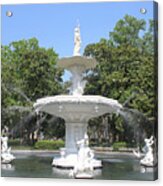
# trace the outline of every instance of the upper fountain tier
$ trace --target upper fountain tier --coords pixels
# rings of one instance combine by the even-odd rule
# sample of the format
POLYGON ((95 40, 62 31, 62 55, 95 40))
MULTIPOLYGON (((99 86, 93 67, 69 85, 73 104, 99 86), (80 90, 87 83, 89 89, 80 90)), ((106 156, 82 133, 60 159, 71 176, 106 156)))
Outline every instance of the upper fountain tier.
POLYGON ((91 57, 81 56, 80 52, 81 46, 80 25, 79 27, 79 25, 75 28, 74 35, 74 48, 73 57, 68 57, 60 59, 59 60, 57 64, 57 66, 63 69, 66 69, 71 72, 72 76, 72 85, 70 89, 70 94, 75 95, 82 95, 84 91, 83 92, 86 82, 87 81, 83 81, 83 74, 86 70, 96 68, 94 67, 98 64, 97 63, 95 59, 91 57))
POLYGON ((95 59, 91 57, 81 56, 75 56, 71 57, 67 57, 59 59, 59 60, 57 64, 58 67, 69 70, 72 73, 77 70, 78 71, 81 73, 82 73, 86 70, 88 69, 92 69, 96 67, 97 63, 95 59))

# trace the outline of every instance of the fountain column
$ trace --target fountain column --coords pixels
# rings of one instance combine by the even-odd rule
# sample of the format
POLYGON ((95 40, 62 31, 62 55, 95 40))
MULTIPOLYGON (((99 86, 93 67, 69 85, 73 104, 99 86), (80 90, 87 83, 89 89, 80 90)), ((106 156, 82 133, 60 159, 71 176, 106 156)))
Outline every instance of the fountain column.
POLYGON ((70 154, 74 153, 76 154, 78 150, 77 151, 77 146, 76 142, 84 138, 84 136, 87 131, 87 123, 66 123, 66 141, 65 139, 66 143, 65 145, 66 149, 66 153, 67 155, 70 154))

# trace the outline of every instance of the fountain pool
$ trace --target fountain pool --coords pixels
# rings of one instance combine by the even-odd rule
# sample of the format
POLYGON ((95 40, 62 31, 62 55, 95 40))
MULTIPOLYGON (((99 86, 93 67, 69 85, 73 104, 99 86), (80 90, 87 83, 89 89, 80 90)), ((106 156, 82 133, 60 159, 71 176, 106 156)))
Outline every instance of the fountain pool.
MULTIPOLYGON (((1 171, 1 175, 4 177, 11 177, 44 178, 53 178, 68 179, 72 179, 69 175, 70 170, 60 169, 54 168, 56 167, 51 167, 51 162, 54 157, 56 158, 59 157, 59 153, 49 152, 26 152, 24 153, 16 152, 12 154, 17 157, 14 161, 12 165, 10 164, 2 164, 1 171)), ((154 180, 154 173, 157 173, 157 168, 146 168, 142 166, 140 166, 139 160, 135 159, 134 155, 132 154, 127 154, 109 153, 105 154, 101 153, 103 154, 97 154, 95 155, 96 159, 102 160, 103 167, 102 169, 98 169, 95 173, 94 179, 103 180, 154 180)))

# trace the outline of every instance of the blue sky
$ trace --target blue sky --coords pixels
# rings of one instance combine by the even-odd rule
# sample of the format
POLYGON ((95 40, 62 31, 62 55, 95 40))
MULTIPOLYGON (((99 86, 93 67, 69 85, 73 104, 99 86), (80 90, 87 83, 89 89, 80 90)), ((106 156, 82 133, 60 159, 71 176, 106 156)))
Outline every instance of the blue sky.
POLYGON ((86 3, 44 4, 38 4, 6 5, 2 5, 2 44, 5 45, 9 44, 10 42, 22 39, 28 39, 32 37, 36 37, 39 41, 40 46, 44 47, 49 48, 53 47, 55 51, 59 54, 59 57, 71 56, 73 52, 73 34, 78 18, 81 26, 82 52, 87 44, 97 42, 102 38, 109 38, 109 32, 112 31, 117 21, 125 16, 126 14, 134 16, 138 18, 147 20, 153 18, 153 5, 152 1, 138 2, 120 2, 86 3), (13 12, 13 17, 6 17, 6 11, 9 10, 13 12), (147 14, 140 14, 140 8, 147 8, 147 14))

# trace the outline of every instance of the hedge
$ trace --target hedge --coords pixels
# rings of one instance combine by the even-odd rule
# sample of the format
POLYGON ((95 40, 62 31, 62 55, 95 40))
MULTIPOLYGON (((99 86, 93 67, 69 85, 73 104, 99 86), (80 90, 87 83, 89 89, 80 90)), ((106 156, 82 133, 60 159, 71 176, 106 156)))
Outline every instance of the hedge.
POLYGON ((37 149, 41 149, 52 150, 56 150, 62 147, 64 147, 64 141, 60 140, 54 140, 56 141, 48 140, 41 140, 37 142, 36 142, 34 147, 37 149))
POLYGON ((113 150, 119 150, 119 148, 126 148, 127 147, 127 143, 125 142, 114 142, 112 146, 113 148, 113 150))
POLYGON ((20 139, 9 139, 8 144, 10 146, 20 146, 21 144, 21 143, 20 139))

